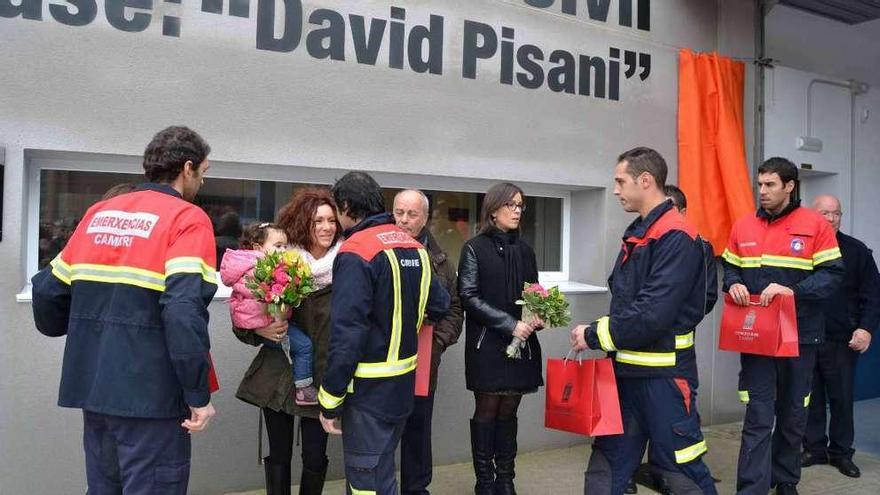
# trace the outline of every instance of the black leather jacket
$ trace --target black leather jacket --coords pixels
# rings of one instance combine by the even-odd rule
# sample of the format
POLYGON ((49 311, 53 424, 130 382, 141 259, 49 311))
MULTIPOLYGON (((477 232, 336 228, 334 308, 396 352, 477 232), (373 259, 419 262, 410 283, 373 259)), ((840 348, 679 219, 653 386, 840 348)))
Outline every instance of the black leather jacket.
MULTIPOLYGON (((524 282, 537 282, 538 275, 534 251, 522 239, 502 240, 489 234, 480 234, 466 242, 462 249, 459 265, 458 289, 462 305, 466 313, 465 361, 467 386, 469 390, 484 392, 510 391, 529 392, 543 385, 541 349, 536 332, 528 339, 520 359, 507 358, 506 349, 511 342, 513 330, 521 317, 522 307, 515 304, 516 298, 511 299, 503 253, 512 241, 517 243, 521 256, 522 277, 524 282)), ((521 289, 521 282, 514 292, 519 293, 521 289)))

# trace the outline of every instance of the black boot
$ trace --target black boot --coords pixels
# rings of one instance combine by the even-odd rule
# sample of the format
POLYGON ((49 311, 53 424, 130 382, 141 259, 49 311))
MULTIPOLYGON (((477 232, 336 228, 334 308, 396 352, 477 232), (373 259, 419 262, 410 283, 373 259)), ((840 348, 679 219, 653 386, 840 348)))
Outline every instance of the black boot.
POLYGON ((495 445, 495 453, 496 475, 494 490, 494 495, 516 495, 516 491, 514 485, 513 480, 515 476, 515 459, 517 452, 517 418, 496 421, 495 445))
POLYGON ((479 422, 473 419, 470 421, 471 433, 471 443, 474 469, 476 478, 476 482, 474 490, 476 495, 492 495, 495 478, 495 467, 493 461, 495 454, 495 434, 496 426, 494 422, 479 422))
POLYGON ((322 495, 326 475, 328 462, 325 461, 323 468, 318 471, 314 471, 304 466, 302 472, 299 491, 299 495, 322 495))
POLYGON ((264 464, 266 479, 266 491, 267 495, 291 495, 291 469, 289 464, 274 464, 268 456, 264 460, 264 464))

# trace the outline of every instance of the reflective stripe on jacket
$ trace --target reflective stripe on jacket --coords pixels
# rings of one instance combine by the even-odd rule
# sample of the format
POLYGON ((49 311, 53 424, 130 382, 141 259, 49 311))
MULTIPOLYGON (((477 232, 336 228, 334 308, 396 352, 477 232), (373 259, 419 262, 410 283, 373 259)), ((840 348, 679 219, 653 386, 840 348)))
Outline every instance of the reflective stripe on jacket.
POLYGON ((724 290, 728 291, 731 285, 740 283, 746 286, 750 294, 759 294, 771 283, 777 283, 794 290, 800 343, 816 344, 824 341, 824 322, 822 302, 838 288, 845 272, 840 250, 832 227, 829 222, 813 210, 799 206, 799 202, 794 201, 778 215, 772 216, 762 209, 756 214, 741 218, 734 225, 728 245, 722 255, 724 270, 724 290))
POLYGON ((334 262, 330 346, 327 365, 318 399, 326 417, 335 417, 344 402, 356 404, 386 421, 397 421, 410 415, 414 390, 414 373, 417 363, 417 333, 427 312, 435 321, 445 313, 449 304, 449 295, 432 277, 429 257, 422 245, 394 225, 390 213, 368 217, 349 232, 334 262))
POLYGON ((188 406, 204 406, 210 401, 209 378, 213 373, 209 355, 208 318, 207 307, 216 291, 214 234, 211 222, 202 209, 184 200, 167 184, 141 184, 136 191, 99 202, 87 211, 61 253, 33 278, 33 312, 38 331, 51 336, 67 335, 58 404, 110 415, 147 418, 170 418, 189 414, 188 406))
POLYGON ((667 376, 688 378, 696 387, 697 373, 693 350, 694 330, 707 309, 707 288, 712 278, 707 271, 715 269, 705 262, 704 246, 696 231, 673 207, 670 200, 655 207, 644 219, 638 218, 626 229, 622 247, 609 280, 612 297, 610 314, 599 319, 590 326, 586 339, 590 347, 607 351, 615 359, 615 369, 618 376, 637 377, 667 376))

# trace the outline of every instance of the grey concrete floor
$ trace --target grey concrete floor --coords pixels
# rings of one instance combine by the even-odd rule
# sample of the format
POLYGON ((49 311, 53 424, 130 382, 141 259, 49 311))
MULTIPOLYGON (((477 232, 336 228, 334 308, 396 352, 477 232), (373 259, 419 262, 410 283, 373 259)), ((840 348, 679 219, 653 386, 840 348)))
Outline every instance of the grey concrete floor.
MULTIPOLYGON (((579 495, 583 493, 583 475, 589 450, 588 443, 570 448, 526 453, 517 457, 516 490, 522 495, 538 494, 569 495, 579 495)), ((853 461, 862 469, 862 477, 858 479, 846 478, 830 465, 814 466, 804 470, 798 489, 802 495, 877 495, 880 491, 880 458, 865 454, 857 453, 853 461)), ((735 490, 736 461, 739 449, 740 423, 709 427, 704 431, 709 447, 705 459, 715 477, 721 479, 717 486, 719 494, 733 494, 735 490)), ((434 467, 433 484, 429 488, 432 494, 437 495, 472 493, 474 480, 472 466, 468 463, 434 467)), ((344 493, 343 479, 326 483, 324 494, 336 495, 344 493)), ((227 495, 264 495, 264 489, 227 495)), ((640 486, 639 494, 655 493, 640 486)), ((293 493, 297 493, 295 486, 293 493)))

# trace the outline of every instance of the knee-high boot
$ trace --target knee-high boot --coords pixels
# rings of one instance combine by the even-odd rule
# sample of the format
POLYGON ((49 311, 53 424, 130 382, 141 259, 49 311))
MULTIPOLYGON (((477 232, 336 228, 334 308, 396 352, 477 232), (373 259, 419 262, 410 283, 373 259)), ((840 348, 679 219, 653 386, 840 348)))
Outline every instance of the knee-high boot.
POLYGON ((291 495, 291 468, 289 463, 274 463, 269 456, 264 459, 264 464, 266 480, 266 489, 267 495, 291 495))
POLYGON ((312 470, 305 466, 303 466, 299 491, 299 495, 322 495, 328 464, 326 460, 321 470, 312 470))
POLYGON ((474 469, 476 478, 476 482, 474 490, 476 495, 492 495, 495 476, 495 468, 493 459, 495 455, 495 442, 496 424, 493 422, 482 422, 472 419, 470 423, 471 433, 471 443, 474 469))
POLYGON ((508 419, 500 419, 496 421, 495 442, 495 454, 496 476, 494 491, 494 495, 516 495, 516 491, 514 485, 513 480, 515 476, 515 459, 517 452, 517 420, 515 417, 508 419))

